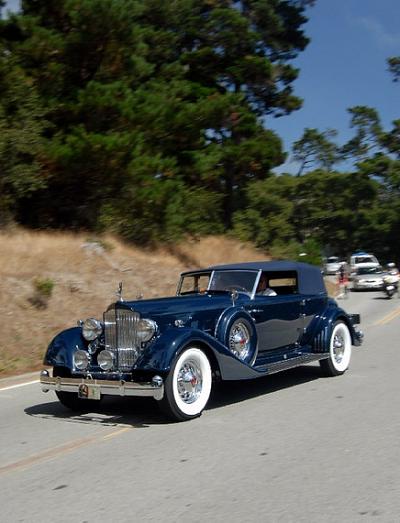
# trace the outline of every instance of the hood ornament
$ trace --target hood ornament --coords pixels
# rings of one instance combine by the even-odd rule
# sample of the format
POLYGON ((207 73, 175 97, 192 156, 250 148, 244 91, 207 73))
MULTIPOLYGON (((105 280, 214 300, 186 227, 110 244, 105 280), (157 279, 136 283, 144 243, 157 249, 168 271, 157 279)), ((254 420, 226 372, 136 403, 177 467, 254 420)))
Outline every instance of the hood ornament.
POLYGON ((119 282, 118 288, 116 294, 118 298, 118 301, 122 302, 124 301, 122 296, 123 288, 123 281, 119 282))

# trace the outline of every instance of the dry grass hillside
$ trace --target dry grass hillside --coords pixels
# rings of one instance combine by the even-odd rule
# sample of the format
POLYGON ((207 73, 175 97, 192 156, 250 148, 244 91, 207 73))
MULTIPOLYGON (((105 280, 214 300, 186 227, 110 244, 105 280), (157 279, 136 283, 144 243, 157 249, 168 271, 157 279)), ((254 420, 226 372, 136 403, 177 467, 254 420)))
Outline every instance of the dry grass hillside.
POLYGON ((105 308, 114 300, 118 282, 124 281, 124 297, 133 299, 141 293, 145 297, 174 295, 180 271, 213 264, 266 259, 263 255, 252 247, 224 237, 209 237, 193 242, 183 243, 172 248, 149 251, 132 247, 112 237, 103 238, 95 242, 83 234, 76 234, 17 231, 0 234, 0 377, 40 368, 45 348, 53 336, 64 328, 75 325, 77 320, 91 316, 100 317, 105 308))

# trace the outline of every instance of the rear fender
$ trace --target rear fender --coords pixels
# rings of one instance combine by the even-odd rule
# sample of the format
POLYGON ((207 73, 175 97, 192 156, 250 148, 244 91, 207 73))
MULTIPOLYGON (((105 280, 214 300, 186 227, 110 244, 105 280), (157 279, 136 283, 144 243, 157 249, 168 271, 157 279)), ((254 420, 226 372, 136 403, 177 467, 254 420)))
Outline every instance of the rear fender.
POLYGON ((307 337, 307 341, 313 345, 314 352, 329 352, 330 348, 330 339, 335 323, 340 320, 346 324, 349 329, 351 337, 352 345, 357 346, 361 344, 360 338, 355 329, 351 318, 344 310, 339 307, 329 305, 326 309, 319 317, 315 319, 308 332, 307 337))

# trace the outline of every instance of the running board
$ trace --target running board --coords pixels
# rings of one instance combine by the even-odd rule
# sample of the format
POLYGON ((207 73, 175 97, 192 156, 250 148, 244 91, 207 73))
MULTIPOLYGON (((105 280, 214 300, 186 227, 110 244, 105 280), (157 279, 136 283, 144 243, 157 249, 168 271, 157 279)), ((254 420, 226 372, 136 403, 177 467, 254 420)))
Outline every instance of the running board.
POLYGON ((273 362, 253 367, 255 371, 265 374, 271 374, 297 367, 300 365, 309 363, 325 359, 329 357, 329 353, 325 353, 313 354, 308 353, 302 355, 286 359, 287 360, 281 360, 277 362, 273 362))

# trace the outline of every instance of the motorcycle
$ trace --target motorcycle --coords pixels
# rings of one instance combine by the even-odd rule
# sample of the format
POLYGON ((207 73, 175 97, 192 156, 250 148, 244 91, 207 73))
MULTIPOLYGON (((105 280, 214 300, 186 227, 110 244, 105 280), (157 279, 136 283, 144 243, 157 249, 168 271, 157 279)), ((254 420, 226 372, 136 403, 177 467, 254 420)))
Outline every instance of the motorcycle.
POLYGON ((391 299, 395 293, 398 293, 398 284, 399 282, 398 277, 386 276, 384 280, 383 290, 388 298, 389 299, 391 299))

